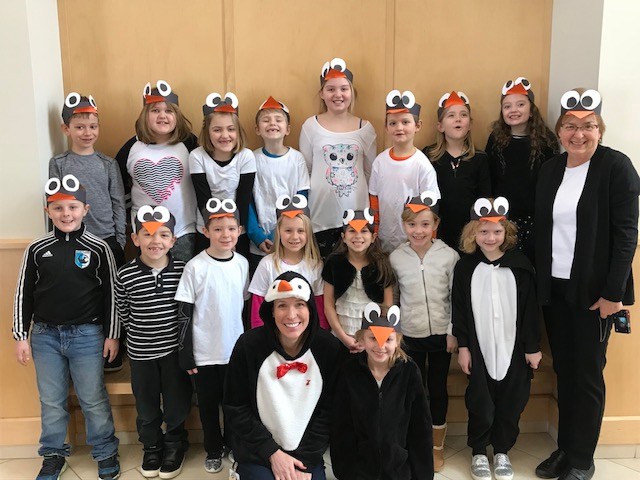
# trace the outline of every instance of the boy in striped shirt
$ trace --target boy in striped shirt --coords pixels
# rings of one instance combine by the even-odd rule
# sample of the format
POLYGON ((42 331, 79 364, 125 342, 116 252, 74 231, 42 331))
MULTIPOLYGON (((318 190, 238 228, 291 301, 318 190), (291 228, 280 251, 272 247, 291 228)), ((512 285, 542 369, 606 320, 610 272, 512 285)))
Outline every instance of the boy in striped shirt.
POLYGON ((177 355, 180 329, 178 321, 178 304, 174 298, 185 263, 172 257, 170 251, 176 240, 174 235, 175 219, 166 207, 146 205, 139 209, 134 222, 136 231, 132 235, 133 242, 140 250, 140 255, 119 270, 116 281, 116 303, 121 322, 127 333, 127 352, 130 360, 132 388, 136 401, 138 435, 144 451, 141 473, 146 477, 172 478, 180 474, 188 441, 184 423, 190 409, 192 392, 190 380, 186 372, 179 368, 177 355), (162 421, 166 422, 166 434, 161 429, 162 421))

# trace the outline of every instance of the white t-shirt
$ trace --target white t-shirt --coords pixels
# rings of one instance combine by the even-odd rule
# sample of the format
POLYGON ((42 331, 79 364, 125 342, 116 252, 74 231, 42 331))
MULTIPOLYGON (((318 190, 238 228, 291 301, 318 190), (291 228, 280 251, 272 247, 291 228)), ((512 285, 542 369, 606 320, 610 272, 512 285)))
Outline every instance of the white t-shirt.
POLYGON ((585 184, 590 162, 572 168, 566 167, 562 182, 557 191, 553 206, 552 255, 552 261, 551 272, 553 278, 569 279, 574 258, 577 227, 577 206, 585 184))
POLYGON ((323 295, 324 283, 321 275, 322 269, 322 264, 315 268, 311 268, 305 260, 303 260, 297 264, 291 265, 280 261, 280 271, 277 271, 273 261, 273 254, 269 254, 262 258, 252 278, 249 288, 250 293, 264 297, 276 277, 285 272, 292 271, 301 274, 310 284, 315 296, 323 295))
POLYGON ((416 196, 427 190, 433 191, 440 198, 440 193, 437 182, 437 175, 429 159, 419 150, 406 160, 393 160, 389 153, 391 149, 385 149, 374 161, 369 188, 370 193, 378 197, 380 225, 378 234, 384 251, 390 252, 407 240, 404 232, 401 217, 407 198, 416 196))
POLYGON ((242 313, 244 300, 248 299, 248 262, 242 255, 235 253, 230 260, 218 260, 211 257, 206 251, 202 251, 187 263, 176 292, 175 300, 194 304, 192 327, 193 337, 193 355, 197 366, 228 364, 235 343, 243 332, 242 313))
POLYGON ((189 152, 183 143, 178 143, 174 145, 156 144, 146 144, 137 140, 131 148, 127 161, 126 168, 132 180, 131 198, 132 202, 132 224, 139 207, 148 204, 165 206, 176 218, 175 234, 176 238, 196 231, 197 203, 188 165, 189 152))
POLYGON ((209 185, 211 189, 211 196, 221 199, 236 199, 236 193, 239 183, 241 174, 256 172, 256 165, 255 158, 252 151, 247 148, 243 149, 234 156, 230 163, 222 167, 216 163, 202 147, 198 147, 189 154, 189 168, 191 174, 205 173, 209 185))
MULTIPOLYGON (((254 201, 259 225, 266 235, 275 229, 277 221, 276 214, 276 201, 280 196, 285 194, 292 198, 298 191, 309 189, 309 175, 303 154, 291 147, 283 156, 273 157, 264 153, 262 147, 253 151, 256 162, 256 175, 253 190, 254 201)), ((264 252, 251 243, 251 253, 264 256, 264 252)))
POLYGON ((367 182, 371 171, 371 166, 376 154, 376 133, 371 123, 363 121, 363 127, 351 132, 332 132, 321 126, 315 117, 311 117, 306 120, 301 129, 299 147, 306 160, 310 173, 309 205, 313 230, 315 232, 342 227, 343 212, 348 209, 361 210, 369 207, 367 182))

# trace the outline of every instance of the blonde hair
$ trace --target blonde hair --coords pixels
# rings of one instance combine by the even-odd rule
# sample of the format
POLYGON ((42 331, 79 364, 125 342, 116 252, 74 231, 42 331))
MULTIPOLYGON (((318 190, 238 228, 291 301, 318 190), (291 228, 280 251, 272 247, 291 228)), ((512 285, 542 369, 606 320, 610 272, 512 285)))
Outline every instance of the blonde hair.
MULTIPOLYGON (((478 246, 476 242, 476 234, 481 221, 479 220, 472 220, 464 226, 461 234, 459 246, 464 253, 471 254, 475 253, 478 246)), ((499 248, 503 252, 516 246, 517 242, 517 226, 511 220, 500 220, 499 222, 505 230, 505 240, 499 248)))
MULTIPOLYGON (((304 229, 306 236, 306 243, 303 250, 303 260, 313 269, 321 267, 322 263, 317 243, 314 235, 309 217, 302 213, 298 213, 294 218, 299 218, 302 220, 304 229)), ((281 215, 278 220, 274 236, 274 244, 273 261, 276 271, 280 273, 280 263, 284 256, 284 247, 281 242, 280 231, 282 220, 285 216, 281 215)))
MULTIPOLYGON (((350 86, 352 95, 351 96, 351 100, 350 104, 348 108, 348 113, 353 114, 355 107, 356 100, 357 96, 357 91, 351 81, 345 77, 348 82, 350 86)), ((325 79, 322 83, 320 88, 318 92, 319 106, 319 114, 326 113, 328 109, 325 102, 321 97, 322 92, 327 81, 325 79)))
POLYGON ((209 130, 214 115, 230 115, 232 122, 238 133, 236 144, 233 150, 233 154, 237 154, 244 149, 247 142, 246 137, 246 133, 240 124, 238 115, 236 113, 224 112, 214 112, 204 117, 201 131, 199 137, 199 143, 210 157, 214 158, 215 149, 210 139, 209 130))
MULTIPOLYGON (((395 331, 397 344, 396 348, 393 354, 389 357, 388 364, 389 368, 393 367, 397 361, 407 362, 409 358, 408 354, 403 350, 402 346, 403 338, 403 333, 395 331)), ((369 329, 359 329, 354 335, 356 340, 361 343, 363 342, 365 332, 369 329)), ((388 309, 388 306, 380 305, 382 311, 388 309)))
POLYGON ((290 114, 284 110, 283 109, 273 108, 269 108, 267 109, 262 109, 258 110, 255 116, 255 119, 256 127, 259 123, 260 119, 262 115, 267 114, 271 114, 278 113, 282 114, 285 118, 287 122, 287 125, 290 125, 290 114))
MULTIPOLYGON (((432 162, 436 162, 445 154, 447 145, 445 134, 444 132, 440 132, 436 130, 436 142, 429 150, 429 158, 432 162)), ((475 156, 475 147, 472 139, 471 124, 469 129, 463 140, 462 160, 469 160, 475 156)), ((445 114, 448 109, 443 109, 441 113, 438 117, 438 123, 442 122, 445 114)), ((470 125, 472 120, 470 106, 465 105, 469 113, 469 117, 470 125)))
MULTIPOLYGON (((167 107, 173 112, 176 118, 176 126, 167 142, 168 145, 173 145, 187 140, 192 134, 192 124, 183 114, 178 106, 169 102, 165 102, 167 107)), ((155 107, 157 102, 144 105, 135 124, 135 129, 138 140, 146 144, 150 144, 155 143, 155 136, 148 123, 148 115, 150 110, 155 107)))
MULTIPOLYGON (((401 215, 401 219, 403 223, 415 220, 422 211, 418 212, 414 212, 411 208, 405 206, 401 215)), ((440 220, 439 215, 430 209, 432 215, 436 224, 439 224, 440 220)))

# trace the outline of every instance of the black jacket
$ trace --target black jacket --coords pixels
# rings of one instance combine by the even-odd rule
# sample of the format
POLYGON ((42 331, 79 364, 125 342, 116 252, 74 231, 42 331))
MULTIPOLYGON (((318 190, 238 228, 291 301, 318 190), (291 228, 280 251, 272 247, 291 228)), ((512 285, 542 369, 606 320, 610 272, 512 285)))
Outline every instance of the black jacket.
MULTIPOLYGON (((331 254, 326 261, 322 273, 323 280, 334 286, 334 296, 336 300, 342 296, 352 284, 356 276, 356 268, 349 261, 346 255, 340 254, 331 254)), ((365 293, 370 300, 377 303, 383 303, 384 299, 384 288, 392 285, 392 279, 386 286, 378 281, 379 271, 374 264, 369 264, 362 268, 361 275, 365 293)))
MULTIPOLYGON (((627 305, 633 304, 634 298, 631 267, 638 240, 638 196, 640 192, 640 179, 629 158, 620 152, 604 146, 598 146, 591 160, 582 194, 577 206, 577 227, 574 260, 567 289, 567 302, 582 308, 588 308, 601 297, 611 301, 621 301, 627 305)), ((537 186, 535 220, 537 226, 536 245, 536 265, 538 284, 538 298, 541 305, 549 305, 551 297, 551 280, 553 213, 553 205, 565 171, 567 156, 565 152, 542 165, 537 186)))
POLYGON ((397 361, 384 378, 380 389, 368 367, 366 351, 349 358, 342 367, 337 384, 333 406, 331 449, 332 468, 338 480, 419 480, 432 479, 434 474, 432 451, 433 446, 430 411, 418 368, 413 361, 397 361))

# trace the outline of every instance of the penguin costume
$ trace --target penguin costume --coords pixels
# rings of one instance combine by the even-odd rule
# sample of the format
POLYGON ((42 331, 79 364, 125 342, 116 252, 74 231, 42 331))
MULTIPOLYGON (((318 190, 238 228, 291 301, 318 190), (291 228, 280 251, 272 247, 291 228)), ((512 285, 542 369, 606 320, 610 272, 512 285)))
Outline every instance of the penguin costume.
POLYGON ((324 478, 323 455, 329 445, 329 419, 336 373, 347 351, 334 336, 319 327, 318 316, 310 284, 304 277, 297 273, 289 271, 278 276, 271 285, 260 308, 260 317, 265 324, 242 334, 235 345, 228 367, 223 405, 225 416, 230 426, 231 436, 230 441, 242 480, 254 478, 252 472, 271 473, 270 457, 280 449, 306 465, 306 472, 313 472, 313 479, 324 478), (301 299, 306 303, 309 315, 307 328, 301 335, 302 345, 295 357, 286 353, 280 340, 281 335, 273 314, 275 300, 293 298, 301 299))
MULTIPOLYGON (((501 257, 491 262, 476 244, 475 252, 460 259, 455 268, 452 291, 452 313, 453 335, 457 337, 459 348, 468 348, 471 356, 471 372, 465 398, 469 415, 468 428, 468 445, 472 447, 474 455, 486 455, 486 446, 493 445, 495 453, 506 453, 513 447, 519 433, 518 422, 529 397, 532 371, 525 359, 525 354, 539 353, 539 312, 536 299, 534 269, 525 255, 516 249, 507 249, 501 257)), ((485 198, 477 200, 472 209, 471 219, 481 223, 486 221, 505 224, 509 202, 502 196, 492 201, 485 198)))
MULTIPOLYGON (((426 394, 418 367, 408 356, 398 355, 400 341, 395 349, 397 357, 380 383, 373 375, 368 363, 367 351, 352 355, 341 368, 336 387, 333 407, 331 445, 332 470, 338 480, 421 480, 432 479, 434 475, 432 449, 431 417, 426 394)), ((390 306, 386 315, 381 315, 380 307, 372 302, 366 306, 361 330, 370 329, 382 349, 391 333, 400 331, 400 310, 398 306, 390 306)))

